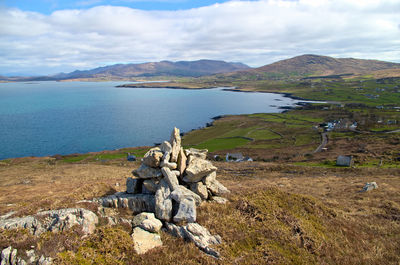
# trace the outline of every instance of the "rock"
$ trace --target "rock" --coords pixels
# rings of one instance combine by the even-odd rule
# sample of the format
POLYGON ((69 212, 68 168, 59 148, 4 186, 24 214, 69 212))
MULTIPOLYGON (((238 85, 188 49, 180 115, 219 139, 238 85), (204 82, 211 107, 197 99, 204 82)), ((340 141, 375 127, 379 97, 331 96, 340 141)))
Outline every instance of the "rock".
POLYGON ((127 208, 131 209, 134 213, 145 212, 155 212, 155 200, 154 195, 148 194, 133 194, 121 193, 123 194, 116 193, 116 194, 94 200, 100 203, 103 207, 120 208, 127 208))
POLYGON ((156 247, 162 246, 162 242, 159 234, 151 233, 142 229, 143 228, 137 227, 133 229, 133 232, 131 236, 134 244, 134 250, 135 250, 137 254, 143 254, 152 249, 156 247))
POLYGON ((146 190, 151 194, 155 194, 156 191, 158 187, 159 181, 158 179, 147 179, 143 181, 143 188, 144 186, 146 190))
POLYGON ((159 147, 155 147, 155 148, 150 149, 144 156, 143 160, 142 160, 144 164, 150 167, 156 168, 157 167, 160 165, 161 159, 162 158, 164 154, 163 153, 159 147))
POLYGON ((177 163, 173 162, 166 162, 165 160, 161 162, 160 165, 161 168, 166 167, 172 170, 176 169, 177 167, 177 163))
POLYGON ((220 204, 225 204, 229 201, 225 198, 216 196, 213 196, 212 199, 212 201, 217 203, 220 204))
POLYGON ((190 163, 187 167, 185 173, 186 171, 186 175, 183 179, 184 181, 189 182, 197 182, 201 180, 205 176, 217 170, 217 168, 213 166, 213 164, 209 161, 197 158, 193 159, 192 159, 190 163))
POLYGON ((216 176, 217 176, 215 171, 214 171, 210 173, 205 176, 202 181, 203 181, 203 182, 207 187, 211 185, 212 185, 212 183, 216 180, 216 176))
POLYGON ((33 249, 31 250, 26 250, 26 255, 28 259, 27 262, 29 264, 34 263, 37 258, 34 250, 33 249))
POLYGON ((141 183, 142 180, 140 179, 128 177, 126 181, 126 187, 127 191, 125 192, 132 194, 140 193, 141 183))
POLYGON ((367 183, 369 182, 367 182, 366 184, 361 191, 364 192, 369 191, 375 189, 379 188, 378 187, 378 186, 376 182, 367 183))
POLYGON ((155 213, 157 218, 164 221, 168 221, 167 222, 171 219, 172 215, 172 201, 170 197, 171 192, 168 184, 166 180, 162 179, 159 184, 159 186, 156 192, 155 197, 155 213))
POLYGON ((175 126, 174 128, 171 135, 170 141, 172 148, 171 152, 171 156, 170 161, 172 162, 176 162, 178 161, 178 157, 181 147, 181 142, 180 131, 175 126))
POLYGON ((177 164, 177 168, 180 173, 181 176, 183 176, 184 170, 185 172, 186 166, 187 158, 183 149, 182 147, 181 149, 178 156, 177 164))
POLYGON ((156 219, 154 213, 150 213, 144 212, 135 216, 132 221, 132 226, 135 227, 139 227, 149 232, 155 233, 159 232, 162 226, 162 224, 160 220, 156 219))
POLYGON ((0 223, 0 228, 7 229, 12 229, 25 228, 29 230, 32 234, 37 235, 47 231, 55 232, 59 232, 64 231, 70 228, 75 225, 78 225, 82 227, 82 231, 86 234, 93 233, 98 222, 97 215, 90 211, 85 209, 79 208, 68 208, 70 209, 53 210, 40 212, 33 216, 28 216, 20 218, 15 218, 3 220, 0 223))
POLYGON ((179 208, 177 214, 173 217, 173 221, 175 222, 179 222, 183 221, 190 222, 188 223, 196 222, 196 207, 194 199, 191 197, 187 197, 189 198, 184 198, 179 204, 179 208))
POLYGON ((206 183, 207 189, 209 189, 211 191, 212 195, 216 196, 220 196, 229 193, 230 191, 217 180, 215 178, 215 180, 207 184, 206 183))
POLYGON ((180 176, 180 172, 177 170, 172 170, 172 173, 175 174, 176 177, 178 178, 180 176))
POLYGON ((206 253, 217 258, 220 256, 218 252, 209 247, 209 245, 214 244, 220 244, 222 241, 220 236, 218 235, 212 236, 210 232, 207 229, 196 223, 189 223, 185 228, 186 234, 190 241, 194 242, 197 247, 198 247, 206 253))
POLYGON ((198 182, 196 183, 192 183, 190 186, 191 191, 192 191, 198 195, 199 195, 202 200, 207 200, 208 197, 208 193, 207 188, 202 182, 198 182))
POLYGON ((207 156, 208 150, 206 149, 200 149, 190 148, 185 150, 185 153, 187 157, 191 156, 195 158, 199 158, 205 160, 207 156))
POLYGON ((202 200, 201 200, 200 196, 183 186, 181 185, 179 185, 170 195, 172 199, 179 203, 185 199, 188 198, 193 198, 197 206, 201 204, 202 200))
POLYGON ((170 223, 166 223, 166 228, 167 232, 175 236, 191 241, 199 248, 207 254, 217 258, 221 255, 213 249, 208 246, 214 244, 220 244, 222 241, 220 236, 218 235, 213 236, 207 229, 196 223, 190 223, 185 226, 178 226, 170 223))
POLYGON ((51 265, 52 263, 52 258, 48 257, 47 258, 42 255, 38 261, 37 264, 40 265, 51 265))
POLYGON ((160 169, 150 167, 144 164, 140 164, 142 165, 137 169, 132 172, 135 176, 145 179, 154 178, 160 178, 162 175, 160 169))
POLYGON ((173 191, 179 186, 179 182, 177 177, 168 167, 165 167, 161 168, 161 171, 164 177, 164 178, 168 184, 171 191, 173 191))
POLYGON ((1 255, 1 265, 9 265, 10 263, 10 258, 12 250, 12 247, 10 246, 2 250, 1 255))
POLYGON ((171 144, 167 141, 165 141, 161 144, 160 148, 163 153, 171 153, 172 149, 172 148, 171 144))

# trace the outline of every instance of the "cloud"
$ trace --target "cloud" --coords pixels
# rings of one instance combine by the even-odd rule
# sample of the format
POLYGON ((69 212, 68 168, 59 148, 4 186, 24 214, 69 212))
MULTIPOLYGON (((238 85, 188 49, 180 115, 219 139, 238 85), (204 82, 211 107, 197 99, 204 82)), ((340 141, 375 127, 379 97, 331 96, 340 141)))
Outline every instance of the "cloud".
POLYGON ((0 73, 18 72, 25 71, 42 73, 96 67, 106 64, 165 60, 191 60, 204 58, 243 62, 253 66, 259 66, 293 56, 308 53, 345 57, 372 58, 393 61, 400 61, 400 52, 399 23, 400 3, 396 0, 300 0, 296 1, 271 0, 267 1, 232 1, 194 9, 175 11, 144 11, 125 7, 107 6, 99 6, 88 9, 56 11, 49 15, 23 11, 16 9, 0 9, 0 73))

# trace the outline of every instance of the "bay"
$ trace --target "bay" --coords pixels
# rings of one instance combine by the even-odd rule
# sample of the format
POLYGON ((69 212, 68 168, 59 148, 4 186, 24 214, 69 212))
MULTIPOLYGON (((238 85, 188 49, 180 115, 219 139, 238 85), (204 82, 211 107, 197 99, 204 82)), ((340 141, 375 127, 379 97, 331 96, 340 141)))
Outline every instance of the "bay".
POLYGON ((278 94, 264 93, 250 93, 225 91, 221 88, 201 90, 132 88, 115 87, 123 82, 47 82, 28 83, 0 83, 0 159, 29 156, 43 156, 61 154, 82 153, 116 149, 126 147, 151 145, 169 138, 171 130, 175 126, 186 132, 203 126, 218 115, 260 113, 265 112, 281 112, 280 106, 294 106, 298 101, 278 94))

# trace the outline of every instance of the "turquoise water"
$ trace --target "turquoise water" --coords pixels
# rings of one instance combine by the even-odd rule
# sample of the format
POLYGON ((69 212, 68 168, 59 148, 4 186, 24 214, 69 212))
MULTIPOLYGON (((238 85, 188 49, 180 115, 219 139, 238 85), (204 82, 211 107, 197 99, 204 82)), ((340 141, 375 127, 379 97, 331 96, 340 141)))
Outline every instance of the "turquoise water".
POLYGON ((186 132, 203 126, 215 116, 227 114, 242 114, 264 112, 280 112, 279 106, 291 106, 299 101, 275 94, 231 92, 220 89, 196 90, 166 89, 116 88, 122 82, 37 82, 33 83, 0 83, 0 159, 27 156, 42 156, 59 154, 82 153, 136 146, 151 145, 169 138, 171 130, 175 126, 186 132))

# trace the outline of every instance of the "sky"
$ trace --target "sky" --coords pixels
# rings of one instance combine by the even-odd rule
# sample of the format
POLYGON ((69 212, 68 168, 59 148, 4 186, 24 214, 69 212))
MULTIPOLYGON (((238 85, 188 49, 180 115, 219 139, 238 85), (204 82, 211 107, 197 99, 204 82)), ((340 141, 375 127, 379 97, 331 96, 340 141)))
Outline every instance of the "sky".
POLYGON ((340 58, 349 57, 365 59, 376 59, 400 63, 400 0, 288 0, 232 1, 143 0, 0 0, 0 75, 42 75, 88 69, 118 63, 139 63, 166 60, 175 61, 186 60, 211 59, 245 63, 254 68, 302 54, 317 54, 340 58))

